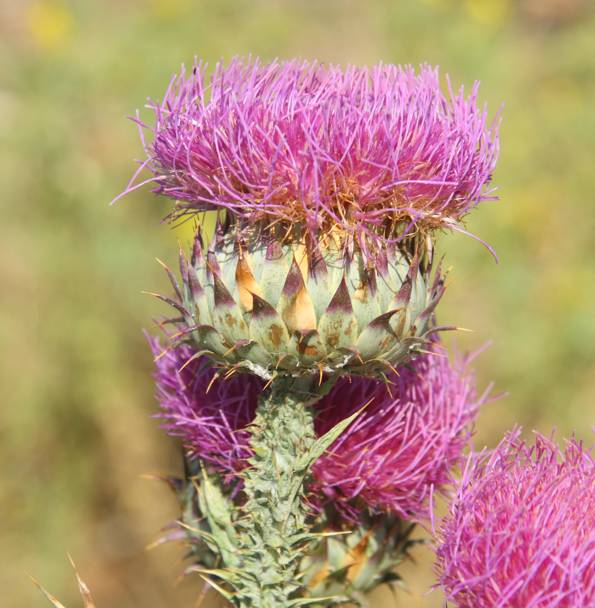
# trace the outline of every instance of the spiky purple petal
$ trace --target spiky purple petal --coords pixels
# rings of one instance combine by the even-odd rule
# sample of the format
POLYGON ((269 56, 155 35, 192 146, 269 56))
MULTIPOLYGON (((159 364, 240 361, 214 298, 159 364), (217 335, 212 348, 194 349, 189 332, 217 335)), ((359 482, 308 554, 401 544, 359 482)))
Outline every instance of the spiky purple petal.
MULTIPOLYGON (((486 108, 477 107, 478 82, 467 97, 462 88, 455 93, 447 77, 447 94, 441 91, 438 69, 423 64, 417 72, 413 67, 378 64, 371 68, 341 67, 299 60, 263 64, 258 60, 235 58, 227 66, 218 63, 209 77, 206 64, 197 63, 189 74, 184 69, 173 79, 161 103, 150 105, 155 115, 154 126, 139 124, 153 132, 152 141, 145 146, 147 158, 143 163, 153 174, 154 191, 181 201, 180 210, 228 209, 249 223, 280 221, 303 225, 315 233, 337 225, 359 240, 387 235, 396 224, 413 222, 428 227, 452 227, 479 202, 493 197, 488 185, 498 156, 498 125, 488 125, 486 108)), ((132 181, 128 190, 140 186, 132 181)))
POLYGON ((247 446, 248 434, 244 429, 254 416, 256 395, 262 390, 262 382, 254 375, 235 376, 224 380, 216 380, 217 370, 209 365, 205 357, 193 358, 193 352, 189 347, 181 346, 173 350, 163 351, 157 339, 151 339, 150 343, 156 362, 156 396, 163 411, 158 416, 163 419, 163 427, 169 434, 181 438, 190 457, 199 458, 232 477, 234 472, 242 468, 250 453, 247 446))
POLYGON ((474 378, 460 358, 451 364, 446 357, 435 353, 417 357, 411 364, 402 366, 389 378, 390 386, 377 381, 343 380, 319 405, 320 411, 316 420, 317 432, 323 433, 343 418, 364 405, 370 403, 348 430, 339 437, 328 453, 314 465, 314 489, 324 494, 347 511, 354 505, 374 511, 389 511, 408 519, 424 519, 429 517, 431 491, 440 491, 452 481, 451 469, 461 462, 464 449, 468 444, 477 410, 485 398, 476 395, 474 378))

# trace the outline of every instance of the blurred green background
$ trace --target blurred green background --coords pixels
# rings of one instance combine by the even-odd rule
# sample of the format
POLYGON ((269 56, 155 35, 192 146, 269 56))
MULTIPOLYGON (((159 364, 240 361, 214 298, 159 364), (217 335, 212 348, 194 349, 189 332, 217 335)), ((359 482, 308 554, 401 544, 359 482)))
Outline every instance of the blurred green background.
MULTIPOLYGON (((98 608, 190 608, 200 588, 196 579, 175 583, 183 560, 179 546, 145 550, 161 526, 176 515, 176 506, 165 487, 140 477, 145 473, 178 471, 178 446, 159 431, 153 412, 150 356, 140 329, 164 309, 139 293, 143 289, 166 290, 166 281, 154 257, 174 261, 176 240, 185 236, 160 223, 170 204, 142 191, 109 208, 107 202, 124 187, 141 152, 134 125, 124 119, 150 96, 158 99, 181 62, 190 63, 195 54, 210 61, 250 53, 267 58, 301 56, 342 63, 437 63, 459 83, 482 79, 481 98, 494 111, 505 102, 501 159, 495 176, 502 202, 484 204, 470 219, 469 228, 495 246, 502 262, 497 266, 479 243, 459 235, 441 241, 453 271, 440 319, 475 330, 457 335, 458 348, 473 349, 492 339, 494 344, 477 362, 480 385, 493 381, 510 395, 486 408, 479 419, 476 446, 493 445, 514 422, 548 433, 555 424, 561 437, 574 431, 586 439, 595 416, 595 200, 595 6, 589 0, 341 0, 0 0, 0 187, 3 229, 0 240, 1 314, 0 505, 0 604, 6 608, 46 606, 24 573, 32 573, 70 608, 81 605, 66 554, 70 551, 95 595, 98 608)), ((430 554, 422 548, 404 569, 411 591, 376 595, 374 606, 440 607, 440 593, 425 594, 432 582, 430 554)))

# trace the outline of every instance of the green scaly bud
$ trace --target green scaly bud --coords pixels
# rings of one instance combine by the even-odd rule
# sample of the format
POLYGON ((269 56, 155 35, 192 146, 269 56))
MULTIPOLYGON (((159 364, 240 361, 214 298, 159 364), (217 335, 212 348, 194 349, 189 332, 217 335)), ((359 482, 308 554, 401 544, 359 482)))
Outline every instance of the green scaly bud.
POLYGON ((444 290, 444 283, 439 273, 430 281, 431 265, 404 247, 389 247, 383 260, 372 268, 366 265, 361 254, 356 252, 349 257, 330 242, 311 251, 302 244, 281 244, 277 241, 259 242, 246 246, 228 235, 218 234, 205 256, 200 235, 196 236, 191 262, 181 259, 182 285, 178 284, 169 272, 177 296, 175 300, 164 298, 182 314, 173 321, 179 324, 181 340, 192 344, 198 355, 207 355, 222 367, 243 369, 268 380, 279 374, 295 376, 304 375, 316 376, 346 374, 383 376, 386 371, 406 361, 421 348, 433 330, 432 313, 444 290))
POLYGON ((351 602, 361 605, 366 605, 365 595, 375 588, 383 584, 401 584, 401 580, 395 569, 403 559, 408 558, 409 548, 422 541, 410 539, 416 525, 405 521, 394 515, 386 514, 370 515, 351 525, 343 523, 338 527, 330 525, 330 518, 324 513, 313 530, 320 534, 321 540, 315 548, 303 557, 301 565, 301 576, 312 595, 332 595, 340 593, 349 597, 351 602))

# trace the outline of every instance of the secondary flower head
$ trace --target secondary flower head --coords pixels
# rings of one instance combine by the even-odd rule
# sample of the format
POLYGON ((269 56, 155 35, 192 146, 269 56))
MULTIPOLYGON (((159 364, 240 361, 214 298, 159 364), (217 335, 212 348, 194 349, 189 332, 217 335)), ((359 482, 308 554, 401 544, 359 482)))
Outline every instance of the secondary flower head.
POLYGON ((437 570, 448 599, 459 608, 588 608, 595 605, 595 459, 576 440, 569 440, 562 452, 552 440, 539 435, 531 447, 520 440, 518 430, 509 434, 491 454, 480 454, 469 461, 448 515, 442 523, 437 550, 437 570))
MULTIPOLYGON (((350 236, 366 247, 381 239, 394 238, 408 228, 456 227, 463 216, 481 201, 492 197, 488 187, 498 154, 498 125, 488 125, 486 109, 477 107, 477 82, 467 97, 462 89, 455 93, 447 79, 447 94, 441 90, 438 69, 425 65, 418 68, 379 64, 371 68, 341 67, 299 60, 265 64, 257 60, 236 58, 227 65, 217 64, 209 77, 206 65, 198 62, 188 74, 183 70, 172 81, 161 103, 150 105, 155 115, 154 125, 138 124, 152 132, 152 140, 144 145, 147 157, 140 167, 151 170, 154 191, 180 201, 175 213, 227 208, 243 223, 295 228, 311 234, 330 233, 350 236)), ((138 171, 126 191, 136 188, 138 171)))
POLYGON ((430 516, 430 497, 433 491, 442 491, 451 483, 451 470, 460 463, 470 439, 476 414, 487 395, 477 396, 473 375, 462 358, 451 362, 435 345, 436 353, 419 356, 410 364, 401 366, 389 379, 390 386, 378 381, 343 380, 319 405, 319 413, 316 420, 317 431, 321 434, 365 404, 369 405, 314 466, 315 481, 312 489, 323 494, 347 514, 351 508, 354 514, 360 509, 367 508, 373 512, 387 511, 408 519, 424 519, 430 516))
MULTIPOLYGON (((355 520, 361 512, 388 512, 412 519, 423 519, 429 516, 429 498, 434 488, 439 491, 451 481, 450 469, 460 462, 470 435, 471 425, 482 399, 477 397, 472 376, 461 361, 453 365, 446 358, 432 354, 419 357, 390 377, 390 394, 385 383, 365 378, 340 379, 330 393, 319 402, 315 423, 317 434, 321 435, 337 422, 367 404, 356 420, 315 464, 310 488, 312 502, 320 506, 332 505, 345 516, 355 520)), ((209 462, 230 481, 242 470, 249 455, 247 425, 252 419, 265 382, 249 374, 237 374, 228 379, 214 377, 217 371, 202 357, 192 359, 192 351, 184 346, 162 353, 157 342, 152 343, 157 360, 157 396, 168 433, 181 437, 190 456, 209 462)))
POLYGON ((251 455, 248 446, 249 433, 244 430, 254 417, 257 397, 263 386, 262 380, 250 374, 235 375, 225 380, 215 378, 216 372, 205 357, 195 358, 192 349, 184 345, 171 350, 162 350, 158 340, 150 338, 150 343, 156 362, 156 397, 162 409, 165 430, 171 435, 182 438, 190 458, 199 458, 232 478, 244 467, 244 462, 251 455))

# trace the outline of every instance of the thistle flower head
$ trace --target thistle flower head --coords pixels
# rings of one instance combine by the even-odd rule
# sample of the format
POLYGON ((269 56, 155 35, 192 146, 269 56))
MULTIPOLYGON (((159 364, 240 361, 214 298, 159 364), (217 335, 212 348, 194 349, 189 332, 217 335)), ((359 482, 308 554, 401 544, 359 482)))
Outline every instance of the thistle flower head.
POLYGON ((469 460, 448 515, 442 523, 437 550, 437 570, 448 599, 459 608, 586 608, 595 606, 595 459, 575 440, 569 440, 562 451, 549 439, 537 434, 534 445, 528 445, 521 440, 519 430, 509 433, 493 452, 480 454, 469 460))
POLYGON ((345 433, 339 437, 325 456, 315 463, 313 491, 322 494, 347 515, 356 515, 364 507, 373 512, 388 511, 410 520, 426 519, 430 514, 429 499, 433 490, 442 491, 451 481, 451 469, 461 462, 463 452, 469 441, 475 416, 485 397, 476 394, 473 374, 466 367, 463 359, 451 363, 445 356, 434 353, 417 357, 411 364, 402 366, 389 379, 390 385, 377 381, 344 381, 319 403, 319 413, 316 420, 317 431, 322 434, 343 418, 368 403, 366 408, 345 433))
POLYGON ((231 475, 242 468, 250 453, 247 446, 249 435, 244 429, 254 417, 256 397, 262 389, 262 382, 256 376, 248 375, 235 376, 224 381, 216 378, 217 370, 210 365, 205 357, 193 358, 193 352, 189 347, 181 346, 174 350, 162 350, 157 339, 150 339, 150 344, 156 360, 156 396, 162 409, 163 426, 170 435, 182 438, 186 450, 191 458, 198 458, 214 466, 220 471, 231 475))
MULTIPOLYGON (((155 114, 154 125, 138 124, 152 132, 152 140, 145 145, 147 159, 141 164, 153 173, 154 192, 180 200, 175 214, 213 209, 227 209, 243 223, 280 226, 283 230, 297 226, 313 234, 339 232, 354 239, 367 250, 379 240, 395 237, 404 226, 421 228, 455 227, 464 215, 481 201, 492 197, 488 187, 498 154, 498 125, 488 125, 486 109, 477 107, 477 82, 467 97, 462 89, 454 93, 448 78, 446 95, 440 88, 438 69, 425 65, 418 68, 379 64, 371 68, 341 67, 299 60, 264 64, 257 60, 236 58, 227 65, 217 64, 209 77, 206 64, 197 63, 189 74, 183 69, 172 81, 161 103, 149 105, 155 114)), ((143 184, 136 182, 138 171, 126 192, 143 184)))
MULTIPOLYGON (((440 490, 450 481, 450 468, 460 462, 470 434, 470 427, 482 399, 476 396, 472 377, 461 362, 451 366, 447 359, 432 354, 420 356, 390 377, 390 394, 385 383, 367 378, 339 379, 330 393, 319 402, 315 423, 317 434, 321 435, 337 422, 367 404, 357 419, 314 465, 310 500, 320 507, 327 505, 335 507, 342 516, 355 520, 365 512, 389 512, 411 519, 420 519, 429 517, 428 500, 433 488, 440 490)), ((158 343, 152 344, 157 358, 157 397, 160 402, 166 430, 171 434, 181 437, 189 454, 210 463, 230 480, 243 468, 249 455, 246 426, 252 419, 265 382, 252 375, 238 374, 226 379, 217 376, 205 357, 192 358, 192 352, 186 347, 177 348, 160 357, 158 343)))

